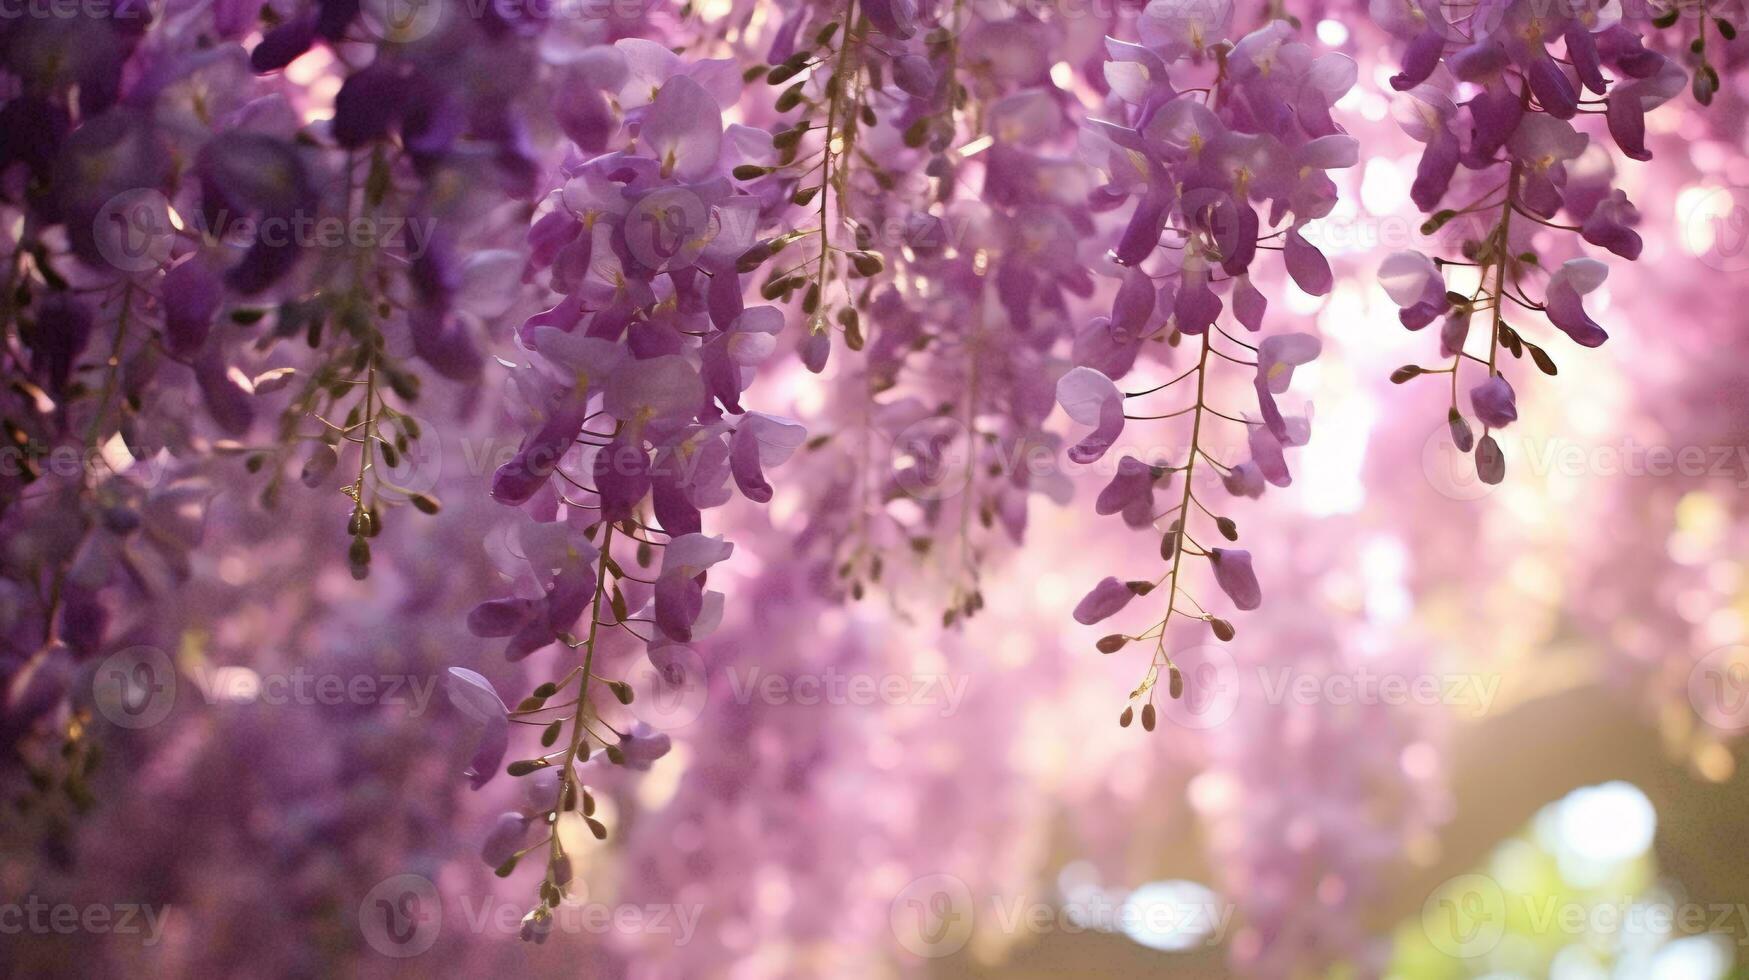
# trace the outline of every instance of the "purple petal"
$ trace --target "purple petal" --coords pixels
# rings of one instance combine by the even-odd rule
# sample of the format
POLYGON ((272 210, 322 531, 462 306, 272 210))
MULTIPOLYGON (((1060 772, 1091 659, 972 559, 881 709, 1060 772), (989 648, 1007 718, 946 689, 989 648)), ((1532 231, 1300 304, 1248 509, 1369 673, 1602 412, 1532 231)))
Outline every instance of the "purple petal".
POLYGON ((315 19, 305 16, 285 22, 267 32, 260 43, 250 52, 250 69, 259 74, 265 74, 283 68, 309 50, 315 39, 315 19))
POLYGON ((1217 583, 1239 610, 1255 610, 1261 604, 1261 593, 1258 581, 1254 573, 1250 554, 1244 549, 1210 549, 1209 556, 1217 583))
POLYGON ((194 362, 194 373, 209 414, 223 431, 233 436, 241 436, 248 431, 253 421, 254 411, 252 394, 240 372, 225 363, 219 350, 215 346, 194 362))
POLYGON ((1321 351, 1321 343, 1317 337, 1303 332, 1270 336, 1264 339, 1258 347, 1256 377, 1259 383, 1267 384, 1270 391, 1277 394, 1285 392, 1290 385, 1294 368, 1306 364, 1318 357, 1321 351))
POLYGON ((1319 296, 1327 294, 1333 286, 1333 275, 1328 262, 1322 252, 1303 238, 1297 228, 1289 231, 1285 239, 1284 258, 1288 272, 1300 289, 1310 295, 1319 296))
POLYGON ((896 39, 907 39, 915 34, 917 27, 917 12, 915 0, 863 0, 863 10, 872 25, 880 32, 896 39))
POLYGON ((1447 130, 1441 128, 1428 143, 1418 164, 1416 176, 1411 188, 1411 198, 1417 207, 1425 212, 1434 210, 1447 192, 1460 158, 1460 149, 1457 137, 1447 130))
POLYGON ((378 62, 348 76, 335 97, 332 133, 336 143, 345 148, 356 148, 384 138, 405 107, 409 96, 407 79, 386 63, 378 62))
POLYGON ((485 638, 512 636, 535 618, 538 604, 536 600, 513 597, 482 602, 471 610, 467 618, 467 627, 474 636, 485 638))
POLYGON ((937 83, 937 76, 933 67, 927 59, 915 54, 907 54, 897 58, 892 67, 894 82, 905 92, 919 98, 926 98, 933 94, 937 83))
POLYGON ((1608 334, 1586 314, 1581 296, 1595 288, 1607 271, 1599 262, 1587 259, 1569 260, 1550 280, 1545 299, 1549 320, 1582 347, 1598 347, 1607 340, 1608 334))
POLYGON ((1402 71, 1390 79, 1391 87, 1398 91, 1406 91, 1427 80, 1438 65, 1445 46, 1445 39, 1438 29, 1428 27, 1414 37, 1405 52, 1402 71))
POLYGON ((1265 479, 1259 466, 1252 461, 1241 464, 1222 476, 1223 485, 1232 496, 1254 498, 1261 496, 1265 489, 1265 479))
POLYGON ((167 274, 162 285, 166 348, 179 357, 191 357, 204 346, 213 318, 223 301, 223 285, 219 278, 198 255, 179 265, 167 274))
POLYGON ((1404 250, 1391 253, 1381 263, 1378 276, 1380 284, 1396 306, 1406 308, 1435 297, 1443 297, 1446 286, 1437 266, 1427 255, 1411 250, 1404 250))
POLYGON ((1452 311, 1443 321, 1440 333, 1440 347, 1442 356, 1455 357, 1463 350, 1470 328, 1470 313, 1461 311, 1452 311))
POLYGON ((1248 277, 1241 277, 1234 287, 1232 302, 1234 315, 1249 331, 1256 332, 1260 330, 1267 310, 1267 301, 1263 294, 1249 281, 1248 277))
POLYGON ((1102 516, 1118 513, 1138 500, 1151 500, 1155 480, 1153 468, 1134 457, 1126 455, 1120 460, 1117 471, 1112 479, 1101 491, 1096 501, 1096 512, 1102 516))
POLYGON ((1187 266, 1181 278, 1180 288, 1175 298, 1173 314, 1177 328, 1186 335, 1197 336, 1205 333, 1219 315, 1222 308, 1221 300, 1210 288, 1206 269, 1193 271, 1187 266))
POLYGON ((1134 266, 1142 262, 1158 247, 1161 233, 1164 229, 1172 199, 1170 193, 1151 190, 1142 197, 1137 206, 1115 252, 1114 259, 1119 265, 1134 266))
POLYGON ((1095 429, 1069 450, 1068 455, 1076 463, 1085 464, 1097 461, 1105 454, 1122 434, 1125 422, 1122 398, 1105 401, 1100 407, 1099 418, 1095 429))
POLYGON ((701 532, 702 527, 700 511, 692 502, 684 487, 680 484, 678 474, 674 472, 678 464, 669 460, 652 471, 652 503, 656 518, 662 529, 674 536, 701 532))
POLYGON ((1496 155, 1516 130, 1525 110, 1520 96, 1503 85, 1492 85, 1477 94, 1467 105, 1472 121, 1472 133, 1467 161, 1473 167, 1485 166, 1493 161, 1496 155))
POLYGON ((1488 428, 1502 428, 1517 419, 1514 391, 1502 375, 1494 374, 1480 384, 1473 387, 1470 392, 1472 407, 1477 418, 1488 428))
POLYGON ((660 161, 663 176, 675 175, 688 180, 697 180, 709 176, 718 166, 723 127, 720 110, 716 102, 699 83, 686 76, 677 76, 665 82, 642 120, 639 136, 643 149, 660 161))
POLYGON ((1133 366, 1140 349, 1140 340, 1133 335, 1121 336, 1114 334, 1108 317, 1095 318, 1076 335, 1072 352, 1073 364, 1090 368, 1108 377, 1118 377, 1127 373, 1133 366))
POLYGON ((525 844, 532 821, 527 817, 515 812, 505 812, 500 814, 482 845, 481 857, 488 866, 496 868, 510 860, 525 844))
POLYGON ((1578 17, 1569 20, 1564 33, 1568 57, 1585 87, 1597 95, 1606 93, 1608 84, 1601 70, 1599 51, 1591 32, 1578 17))
POLYGON ((570 390, 545 418, 540 426, 525 439, 516 456, 498 468, 494 475, 491 494, 495 500, 508 505, 518 505, 527 501, 544 485, 574 443, 583 426, 587 408, 587 392, 582 390, 570 390))
POLYGON ((446 682, 446 692, 451 702, 464 716, 480 727, 480 738, 467 771, 473 789, 479 789, 496 774, 508 746, 509 723, 507 710, 490 683, 481 674, 465 668, 451 667, 446 682))
POLYGON ((1105 577, 1077 605, 1073 613, 1075 620, 1084 625, 1093 625, 1122 610, 1135 595, 1128 585, 1114 577, 1105 577))
POLYGON ((1648 161, 1652 156, 1645 146, 1645 119, 1641 100, 1637 94, 1614 92, 1607 99, 1606 116, 1610 134, 1623 154, 1635 160, 1648 161))
POLYGON ((700 614, 703 604, 703 588, 695 576, 679 575, 662 575, 654 587, 654 621, 665 636, 678 642, 689 642, 692 636, 692 626, 700 614))
POLYGON ((1558 119, 1571 119, 1578 111, 1578 94, 1563 70, 1546 51, 1531 61, 1528 73, 1529 86, 1546 113, 1558 119))
POLYGON ((1638 222, 1639 214, 1620 189, 1616 189, 1596 205, 1582 225, 1581 236, 1587 241, 1631 261, 1639 257, 1643 244, 1641 238, 1630 226, 1638 222))
POLYGON ((1115 297, 1110 322, 1111 328, 1125 336, 1140 336, 1154 311, 1157 294, 1152 280, 1139 270, 1132 269, 1126 276, 1115 297))
POLYGON ((597 452, 594 460, 593 475, 595 487, 598 491, 603 519, 611 521, 622 521, 631 517, 637 505, 649 491, 651 483, 649 472, 649 457, 641 442, 622 435, 597 452))

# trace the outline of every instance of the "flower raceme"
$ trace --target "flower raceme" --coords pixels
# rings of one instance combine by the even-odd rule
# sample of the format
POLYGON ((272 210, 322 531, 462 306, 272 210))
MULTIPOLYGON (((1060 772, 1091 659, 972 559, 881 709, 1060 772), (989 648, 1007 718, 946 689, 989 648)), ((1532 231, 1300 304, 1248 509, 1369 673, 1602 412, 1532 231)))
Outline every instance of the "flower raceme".
POLYGON ((1506 319, 1509 306, 1541 317, 1574 344, 1597 348, 1609 334, 1586 313, 1582 297, 1601 286, 1609 270, 1603 262, 1578 254, 1573 237, 1630 261, 1639 257, 1638 213, 1621 190, 1610 187, 1614 166, 1598 137, 1575 126, 1587 116, 1603 116, 1607 134, 1622 157, 1647 161, 1645 114, 1681 92, 1686 74, 1673 61, 1645 47, 1639 34, 1620 21, 1620 6, 1607 4, 1548 5, 1530 0, 1486 0, 1452 20, 1442 5, 1379 0, 1372 14, 1381 27, 1407 42, 1402 71, 1390 80, 1400 94, 1396 113, 1406 133, 1425 145, 1410 196, 1430 216, 1421 230, 1459 244, 1452 257, 1403 250, 1385 258, 1378 274, 1406 329, 1419 331, 1439 319, 1440 368, 1408 364, 1391 375, 1397 384, 1419 377, 1451 376, 1447 422, 1454 446, 1474 454, 1478 477, 1491 485, 1505 478, 1505 457, 1493 433, 1517 419, 1516 394, 1500 352, 1530 359, 1543 374, 1556 374, 1555 358, 1506 319), (1482 380, 1464 385, 1466 365, 1482 370, 1482 380), (1471 418, 1483 426, 1479 439, 1472 431, 1471 418), (1549 51, 1558 42, 1562 58, 1549 51))
POLYGON ((1181 696, 1184 682, 1168 648, 1168 629, 1179 614, 1205 622, 1222 641, 1232 638, 1235 629, 1192 597, 1180 575, 1186 559, 1206 561, 1217 586, 1239 610, 1257 609, 1262 595, 1248 551, 1203 545, 1197 525, 1211 524, 1225 540, 1237 540, 1237 525, 1199 495, 1198 472, 1212 469, 1232 496, 1256 497, 1268 485, 1292 483, 1284 452, 1309 440, 1309 416, 1285 416, 1276 399, 1288 390, 1295 369, 1318 356, 1321 342, 1310 334, 1276 333, 1251 342, 1221 323, 1225 314, 1246 333, 1263 333, 1268 302, 1252 280, 1264 252, 1279 252, 1285 273, 1305 292, 1321 296, 1333 286, 1329 263, 1303 233, 1306 224, 1329 213, 1337 193, 1326 171, 1356 164, 1358 145, 1333 122, 1330 108, 1355 82, 1356 65, 1343 55, 1317 53, 1280 20, 1230 42, 1231 4, 1187 5, 1155 0, 1137 22, 1141 44, 1107 38, 1108 118, 1088 121, 1083 146, 1107 181, 1092 196, 1103 211, 1134 202, 1106 269, 1120 280, 1109 316, 1095 318, 1075 341, 1077 365, 1057 382, 1057 399, 1071 420, 1091 429, 1068 453, 1074 463, 1093 463, 1114 449, 1130 423, 1175 420, 1189 428, 1181 460, 1123 458, 1095 504, 1100 514, 1121 514, 1128 525, 1160 533, 1161 572, 1150 579, 1103 579, 1076 607, 1075 619, 1091 626, 1164 587, 1164 614, 1144 631, 1106 635, 1097 646, 1107 654, 1138 640, 1153 640, 1154 656, 1119 720, 1129 726, 1140 702, 1143 727, 1155 727, 1154 690, 1164 668, 1171 697, 1181 696), (1130 373, 1146 343, 1188 352, 1191 363, 1163 384, 1126 392, 1115 381, 1130 373), (1210 451, 1209 427, 1236 424, 1246 433, 1251 459, 1222 461, 1210 451), (1213 405, 1216 394, 1247 370, 1256 412, 1226 413, 1213 405), (1191 398, 1158 411, 1142 408, 1181 393, 1191 398), (1179 499, 1162 510, 1154 497, 1161 490, 1179 499))
MULTIPOLYGON (((732 105, 736 87, 634 38, 591 52, 590 75, 625 113, 602 124, 610 137, 624 128, 629 145, 566 165, 564 186, 549 195, 529 232, 528 278, 559 297, 516 331, 527 358, 513 373, 511 404, 528 431, 518 451, 493 474, 493 498, 524 513, 506 573, 517 595, 480 604, 468 620, 476 636, 509 638, 505 656, 515 661, 555 643, 580 655, 506 714, 510 721, 540 727, 542 754, 510 764, 512 776, 540 777, 547 789, 534 813, 503 817, 486 852, 504 876, 530 851, 546 849, 538 903, 525 921, 525 936, 542 940, 574 871, 561 830, 577 813, 597 838, 606 836, 585 783, 593 759, 645 770, 669 742, 627 721, 624 708, 636 697, 628 683, 604 675, 614 641, 630 637, 659 669, 674 647, 706 637, 721 617, 722 595, 705 589, 710 568, 730 555, 732 544, 702 533, 702 512, 728 502, 733 487, 754 503, 772 498, 765 471, 784 462, 806 438, 800 424, 746 409, 741 401, 756 368, 772 351, 783 317, 776 306, 743 306, 741 257, 752 247, 760 202, 737 189, 724 172, 723 108, 732 105)), ((472 776, 477 787, 498 766, 506 747, 478 678, 457 672, 451 689, 485 725, 472 776)))
POLYGON ((209 504, 223 486, 245 486, 262 512, 279 512, 289 481, 343 495, 349 572, 363 579, 386 517, 400 506, 435 514, 437 497, 390 476, 422 434, 410 411, 428 381, 476 381, 484 361, 473 340, 485 321, 511 303, 512 278, 495 290, 477 289, 480 270, 503 271, 506 256, 488 214, 532 192, 535 163, 523 138, 536 32, 471 18, 451 18, 420 39, 373 37, 360 4, 160 5, 130 2, 9 9, 0 26, 0 250, 0 328, 5 330, 6 473, 0 475, 0 580, 7 651, 0 673, 11 678, 28 665, 44 722, 60 721, 60 732, 7 723, 8 753, 69 793, 36 809, 50 827, 65 827, 59 811, 82 801, 87 725, 66 726, 83 711, 67 693, 44 696, 60 665, 143 641, 174 649, 174 617, 153 612, 197 573, 209 504), (293 78, 284 68, 307 55, 304 66, 331 66, 293 78), (75 454, 85 465, 57 465, 55 455, 75 454))

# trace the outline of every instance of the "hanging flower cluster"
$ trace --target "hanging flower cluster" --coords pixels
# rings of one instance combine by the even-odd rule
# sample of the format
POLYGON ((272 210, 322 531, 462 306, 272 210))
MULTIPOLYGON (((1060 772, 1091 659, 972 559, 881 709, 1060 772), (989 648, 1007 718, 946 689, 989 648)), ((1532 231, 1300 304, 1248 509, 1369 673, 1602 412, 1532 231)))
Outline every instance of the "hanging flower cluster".
POLYGON ((8 674, 32 709, 7 726, 11 739, 32 736, 34 714, 61 752, 25 753, 32 784, 63 785, 80 797, 86 710, 60 711, 92 662, 128 636, 174 648, 145 609, 186 581, 217 484, 255 488, 260 507, 277 508, 287 475, 313 487, 336 483, 345 497, 348 566, 363 578, 387 509, 405 503, 435 513, 435 496, 397 481, 422 427, 408 411, 424 387, 419 364, 457 382, 477 379, 481 360, 470 335, 503 300, 478 290, 478 272, 504 260, 492 250, 497 203, 531 194, 536 165, 521 132, 528 72, 492 66, 527 65, 536 25, 448 15, 390 24, 354 3, 195 6, 127 3, 23 8, 0 23, 0 233, 5 261, 0 310, 6 333, 5 466, 0 468, 0 517, 9 546, 0 557, 8 674), (325 91, 280 71, 297 58, 332 68, 325 91), (257 420, 277 412, 277 432, 262 437, 257 420))
POLYGON ((1529 0, 1495 0, 1452 22, 1437 6, 1382 5, 1376 12, 1381 27, 1409 42, 1402 71, 1390 81, 1402 94, 1398 116, 1408 135, 1425 145, 1411 193, 1416 206, 1431 214, 1421 231, 1456 243, 1456 256, 1431 256, 1412 250, 1386 257, 1379 275, 1406 328, 1418 331, 1437 321, 1444 367, 1404 366, 1392 374, 1392 382, 1450 375, 1450 439, 1461 452, 1474 454, 1478 477, 1488 484, 1504 479, 1506 458, 1493 433, 1517 419, 1516 391, 1504 371, 1502 353, 1529 358, 1544 375, 1557 373, 1555 358, 1506 320, 1509 306, 1540 315, 1575 344, 1599 347, 1609 335, 1586 311, 1583 297, 1601 287, 1609 271, 1604 262, 1582 255, 1568 235, 1631 261, 1640 256, 1639 213, 1621 190, 1611 187, 1612 165, 1589 151, 1593 138, 1573 125, 1584 115, 1602 115, 1618 151, 1633 160, 1647 161, 1645 114, 1681 92, 1685 76, 1680 66, 1643 46, 1640 35, 1612 19, 1603 5, 1553 10, 1529 0), (1467 361, 1481 368, 1480 380, 1461 381, 1467 361), (1548 48, 1557 38, 1565 54, 1558 60, 1548 48))
POLYGON ((943 79, 956 70, 986 107, 974 117, 945 104, 945 79, 921 96, 895 91, 907 110, 868 132, 870 186, 855 199, 858 234, 891 254, 892 273, 871 284, 858 331, 868 331, 867 348, 853 378, 832 393, 825 415, 839 422, 811 445, 810 465, 826 474, 829 505, 813 512, 801 540, 821 558, 828 590, 860 598, 869 587, 902 580, 906 564, 928 564, 946 626, 964 621, 983 607, 979 569, 1000 539, 1022 540, 1033 494, 1066 491, 1060 476, 1035 464, 1055 456, 1060 436, 1045 430, 1059 350, 1071 337, 1076 305, 1092 296, 1090 172, 1072 153, 1079 109, 1067 78, 1060 83, 1039 65, 1008 65, 998 57, 1005 44, 1051 47, 1062 42, 1062 27, 1017 18, 976 22, 930 45, 931 64, 943 79))
POLYGON ((530 355, 512 377, 511 405, 528 435, 492 478, 491 496, 526 513, 508 545, 514 596, 481 603, 468 619, 475 636, 509 638, 504 655, 514 662, 555 643, 578 654, 508 712, 483 677, 459 667, 452 671, 452 697, 485 727, 472 771, 476 788, 494 775, 505 753, 510 722, 539 727, 542 753, 510 764, 510 775, 537 777, 537 808, 501 819, 486 855, 507 876, 528 852, 544 848, 540 901, 525 921, 525 937, 543 940, 573 872, 561 824, 578 814, 598 839, 607 833, 586 784, 591 763, 645 768, 668 749, 668 736, 626 722, 624 709, 636 696, 627 681, 603 676, 604 631, 621 631, 646 645, 650 663, 662 671, 721 619, 722 594, 704 590, 710 568, 730 555, 731 544, 703 533, 702 511, 725 504, 734 491, 759 504, 773 496, 764 471, 787 460, 806 435, 794 421, 747 410, 740 402, 757 366, 772 352, 784 318, 776 306, 743 306, 741 262, 760 223, 758 198, 737 192, 726 174, 727 144, 758 139, 743 127, 724 127, 721 110, 734 102, 735 76, 684 65, 664 49, 636 38, 591 51, 586 75, 624 114, 600 121, 609 141, 624 131, 627 147, 566 165, 564 186, 550 195, 530 232, 528 275, 563 298, 522 325, 517 338, 530 355))
POLYGON ((1310 334, 1273 334, 1253 345, 1219 323, 1229 301, 1232 319, 1249 332, 1261 332, 1268 302, 1251 280, 1261 251, 1280 251, 1287 272, 1300 289, 1316 296, 1330 291, 1333 276, 1324 255, 1302 235, 1305 224, 1330 212, 1336 189, 1325 171, 1355 164, 1358 145, 1331 120, 1330 107, 1354 83, 1355 63, 1340 54, 1317 54, 1279 20, 1235 42, 1224 40, 1233 20, 1231 5, 1188 5, 1156 0, 1138 21, 1141 45, 1108 38, 1107 73, 1116 120, 1089 122, 1084 145, 1108 180, 1094 195, 1107 209, 1136 202, 1110 260, 1121 281, 1109 315, 1096 318, 1075 340, 1076 367, 1058 381, 1057 398, 1071 419, 1092 429, 1068 454, 1074 463, 1093 464, 1121 445, 1128 421, 1183 420, 1190 429, 1182 457, 1123 454, 1095 506, 1100 514, 1121 514, 1129 525, 1160 532, 1161 574, 1141 579, 1104 578, 1074 609, 1077 622, 1097 624, 1164 585, 1164 614, 1144 631, 1110 634, 1097 643, 1101 652, 1112 653, 1137 640, 1153 640, 1154 656, 1119 720, 1129 726, 1140 702, 1143 727, 1155 727, 1154 692, 1161 670, 1167 671, 1171 697, 1182 696, 1184 680, 1167 647, 1167 631, 1178 614, 1205 622, 1220 640, 1232 639, 1234 628, 1194 599, 1179 578, 1186 559, 1206 561, 1216 583, 1238 610, 1256 609, 1262 593, 1248 550, 1206 545, 1196 537, 1198 524, 1211 525, 1229 542, 1238 540, 1237 526, 1199 495, 1198 475, 1212 468, 1231 495, 1257 497, 1268 484, 1286 486, 1291 480, 1284 452, 1309 440, 1309 415, 1285 416, 1275 398, 1289 387, 1294 369, 1316 358, 1321 343, 1310 334), (1114 380, 1130 373, 1146 346, 1162 342, 1171 350, 1190 348, 1192 363, 1163 384, 1126 392, 1114 380), (1219 371, 1249 377, 1257 417, 1213 408, 1219 371), (1251 458, 1222 460, 1209 449, 1213 425, 1242 425, 1251 458), (1205 85, 1180 88, 1172 67, 1199 73, 1205 85), (1162 509, 1160 493, 1177 502, 1162 509))

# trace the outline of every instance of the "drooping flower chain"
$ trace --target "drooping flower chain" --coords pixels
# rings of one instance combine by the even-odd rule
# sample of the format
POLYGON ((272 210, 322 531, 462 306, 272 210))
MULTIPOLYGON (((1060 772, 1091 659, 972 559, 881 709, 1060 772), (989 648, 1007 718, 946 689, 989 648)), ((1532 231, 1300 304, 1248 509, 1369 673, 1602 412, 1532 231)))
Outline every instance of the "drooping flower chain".
POLYGON ((1182 696, 1184 680, 1168 648, 1168 630, 1176 614, 1206 622, 1219 640, 1230 640, 1235 629, 1190 595, 1180 575, 1186 558, 1207 561, 1217 584, 1239 610, 1256 609, 1262 596, 1249 551, 1205 545, 1195 536, 1197 524, 1210 524, 1228 541, 1238 540, 1237 525, 1198 496, 1198 467, 1212 468, 1232 495, 1257 497, 1268 483, 1283 487, 1291 481, 1283 451, 1309 440, 1309 418, 1284 416, 1273 397, 1287 390, 1294 368, 1316 358, 1321 344, 1310 334, 1276 334, 1251 345, 1218 323, 1225 305, 1216 289, 1229 292, 1232 318, 1251 332, 1261 330, 1267 301, 1251 281, 1259 251, 1282 251, 1286 272, 1304 292, 1321 296, 1333 285, 1328 263, 1302 233, 1305 224, 1328 213, 1336 196, 1325 170, 1355 164, 1358 147, 1330 120, 1330 106, 1354 83, 1355 64, 1341 55, 1315 53, 1281 20, 1232 43, 1223 39, 1233 20, 1231 7, 1155 2, 1138 22, 1142 45, 1108 39, 1107 73, 1121 121, 1089 123, 1087 141, 1110 182, 1100 193, 1110 207, 1134 197, 1135 207, 1112 257, 1122 279, 1110 316, 1097 319, 1076 340, 1076 366, 1058 382, 1058 400, 1073 419, 1093 429, 1068 455, 1079 464, 1097 461, 1118 444, 1128 421, 1191 419, 1182 462, 1125 455, 1095 505, 1101 514, 1122 514, 1129 525, 1163 532, 1159 552, 1166 569, 1149 579, 1104 578, 1078 605, 1074 617, 1084 625, 1100 622, 1163 585, 1167 593, 1162 618, 1140 632, 1109 634, 1097 644, 1107 654, 1138 640, 1154 640, 1154 657, 1119 720, 1129 726, 1140 703, 1143 728, 1155 726, 1154 690, 1164 668, 1171 697, 1182 696), (1163 384, 1126 393, 1113 380, 1129 373, 1147 341, 1190 348, 1194 363, 1163 384), (1251 369, 1259 417, 1222 412, 1211 404, 1218 369, 1251 369), (1252 458, 1236 463, 1219 459, 1208 448, 1209 429, 1216 424, 1242 425, 1252 458), (1136 408, 1142 399, 1183 390, 1194 387, 1194 401, 1157 410, 1136 408), (1204 87, 1176 90, 1167 68, 1186 64, 1209 79, 1204 87), (1174 506, 1158 511, 1154 494, 1176 477, 1184 482, 1174 506))
POLYGON ((1438 320, 1444 367, 1403 366, 1390 379, 1401 384, 1418 377, 1450 376, 1449 432, 1456 449, 1473 455, 1479 480, 1495 485, 1505 478, 1506 456, 1493 433, 1517 420, 1516 391, 1504 372, 1503 352, 1530 359, 1543 374, 1556 374, 1555 358, 1506 319, 1508 306, 1540 315, 1575 344, 1597 348, 1609 336, 1585 311, 1582 297, 1601 286, 1609 270, 1603 262, 1576 253, 1569 235, 1632 261, 1640 254, 1639 214, 1622 191, 1610 187, 1611 164, 1571 120, 1601 114, 1621 155, 1647 161, 1644 115, 1680 92, 1685 79, 1680 66, 1643 46, 1639 34, 1609 19, 1602 7, 1550 8, 1533 0, 1491 0, 1454 23, 1436 6, 1389 5, 1377 12, 1381 27, 1409 41, 1403 69, 1391 82, 1402 93, 1399 117, 1410 136, 1426 144, 1410 194, 1418 207, 1431 214, 1421 231, 1456 241, 1456 257, 1401 251, 1385 258, 1379 274, 1405 328, 1419 330, 1438 320), (1485 324, 1484 355, 1469 350, 1473 319, 1479 315, 1485 324), (1466 387, 1461 379, 1467 361, 1482 368, 1482 380, 1466 387), (1588 151, 1603 163, 1568 171, 1588 151), (1558 37, 1565 55, 1558 60, 1547 48, 1558 37), (1451 92, 1469 92, 1460 110, 1451 92), (1465 387, 1469 413, 1459 398, 1465 387), (1530 292, 1540 282, 1541 300, 1530 292))

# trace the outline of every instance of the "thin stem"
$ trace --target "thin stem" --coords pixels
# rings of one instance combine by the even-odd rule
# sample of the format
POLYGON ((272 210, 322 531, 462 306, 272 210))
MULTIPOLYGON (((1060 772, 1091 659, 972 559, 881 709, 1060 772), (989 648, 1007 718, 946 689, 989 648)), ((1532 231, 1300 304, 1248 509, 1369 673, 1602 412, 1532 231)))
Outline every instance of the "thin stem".
MULTIPOLYGON (((841 167, 835 184, 832 164, 834 160, 833 141, 845 85, 847 81, 842 70, 855 38, 856 20, 856 0, 850 0, 846 10, 844 39, 838 50, 832 73, 827 79, 830 95, 824 131, 823 156, 821 163, 822 177, 819 211, 821 243, 817 276, 821 302, 825 300, 827 266, 831 245, 831 227, 829 223, 828 210, 835 187, 840 197, 848 190, 841 167)), ((841 199, 839 205, 839 216, 842 221, 845 210, 841 199)), ((844 151, 848 155, 850 148, 847 141, 844 151)))
POLYGON ((1180 504, 1180 522, 1177 534, 1179 539, 1170 574, 1170 588, 1168 608, 1161 622, 1160 649, 1164 651, 1165 629, 1176 610, 1179 572, 1182 566, 1182 552, 1190 514, 1188 507, 1193 498, 1192 492, 1196 461, 1200 452, 1199 441, 1207 373, 1206 367, 1210 349, 1210 333, 1206 331, 1201 335, 1201 351, 1197 368, 1198 383, 1189 454, 1183 476, 1184 486, 1180 504))
POLYGON ((1500 331, 1503 315, 1503 305, 1499 298, 1507 295, 1507 279, 1511 259, 1509 241, 1511 217, 1514 212, 1521 178, 1521 165, 1514 162, 1509 176, 1506 198, 1496 232, 1498 253, 1495 292, 1496 301, 1493 308, 1488 363, 1489 377, 1497 373, 1497 359, 1500 331))
POLYGON ((560 809, 571 796, 577 782, 574 764, 585 730, 585 717, 588 706, 587 694, 599 626, 598 621, 608 573, 608 563, 614 530, 614 524, 606 523, 596 573, 596 588, 592 601, 591 620, 585 643, 585 654, 579 684, 576 708, 572 721, 572 733, 565 755, 558 796, 553 812, 553 836, 548 875, 552 874, 551 867, 565 854, 557 830, 560 809))

